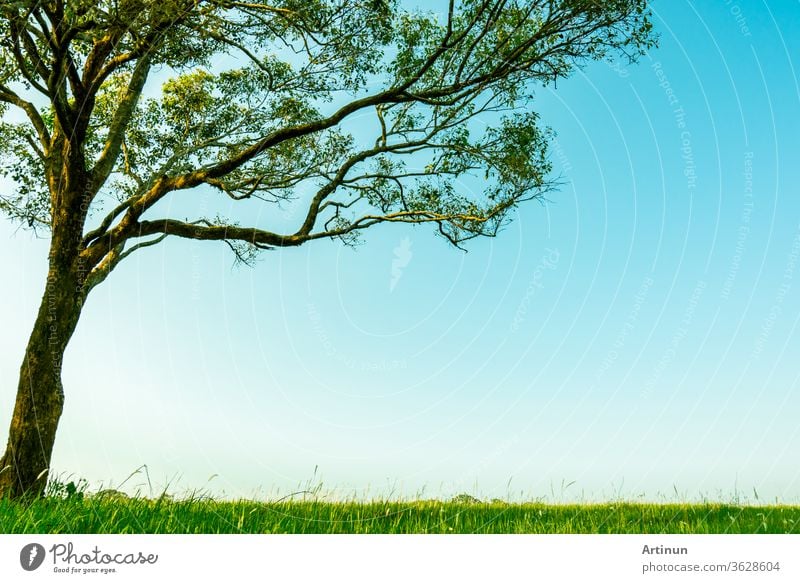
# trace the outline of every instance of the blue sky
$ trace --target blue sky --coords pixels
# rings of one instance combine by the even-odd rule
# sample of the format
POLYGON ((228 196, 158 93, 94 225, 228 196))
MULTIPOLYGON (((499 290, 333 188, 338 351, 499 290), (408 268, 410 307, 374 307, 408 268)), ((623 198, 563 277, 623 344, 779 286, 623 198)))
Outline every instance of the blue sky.
MULTIPOLYGON (((205 488, 228 497, 288 493, 313 479, 338 496, 473 494, 558 500, 618 496, 660 499, 744 496, 798 501, 800 430, 796 421, 800 403, 798 315, 800 311, 800 146, 800 92, 792 55, 800 54, 800 6, 796 1, 699 3, 659 0, 653 3, 660 46, 634 66, 622 61, 593 64, 566 82, 538 92, 537 111, 558 134, 552 150, 553 169, 565 183, 546 203, 525 205, 498 239, 472 242, 467 254, 449 247, 428 228, 378 227, 356 251, 331 241, 265 254, 254 269, 235 267, 225 246, 177 240, 142 252, 122 265, 91 297, 64 361, 66 405, 54 452, 54 470, 114 485, 145 463, 154 487, 205 488)), ((0 222, 0 263, 9 274, 0 308, 0 431, 7 429, 22 353, 44 285, 46 243, 0 222)), ((145 484, 140 474, 125 485, 145 484)))

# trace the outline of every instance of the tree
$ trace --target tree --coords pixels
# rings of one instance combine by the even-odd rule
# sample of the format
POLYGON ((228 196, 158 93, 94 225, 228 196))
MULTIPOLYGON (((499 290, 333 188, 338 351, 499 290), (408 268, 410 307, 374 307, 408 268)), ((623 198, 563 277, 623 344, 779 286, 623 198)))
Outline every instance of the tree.
POLYGON ((12 220, 51 238, 46 287, 23 360, 7 448, 0 464, 0 495, 16 497, 42 494, 64 400, 60 372, 63 354, 91 290, 129 256, 172 237, 225 242, 239 261, 250 263, 258 251, 335 238, 352 245, 362 230, 383 223, 430 223, 442 237, 457 247, 472 238, 496 235, 518 204, 538 198, 553 187, 546 151, 549 133, 531 107, 536 89, 561 79, 583 64, 620 51, 633 60, 654 43, 646 0, 445 0, 430 14, 394 0, 101 0, 0 0, 0 151, 3 173, 16 188, 0 195, 0 210, 12 220), (183 220, 167 214, 164 202, 180 192, 213 188, 221 199, 243 205, 296 204, 302 211, 296 228, 285 234, 258 224, 241 225, 232 217, 193 216, 183 220))

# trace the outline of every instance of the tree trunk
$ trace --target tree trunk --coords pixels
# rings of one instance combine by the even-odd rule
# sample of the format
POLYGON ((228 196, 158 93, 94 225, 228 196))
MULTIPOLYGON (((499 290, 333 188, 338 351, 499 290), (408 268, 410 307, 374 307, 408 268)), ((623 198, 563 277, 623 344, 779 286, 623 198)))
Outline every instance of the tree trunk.
POLYGON ((80 316, 82 300, 80 273, 75 268, 75 262, 66 257, 59 238, 53 238, 47 284, 21 368, 15 407, 10 426, 7 448, 0 462, 0 497, 19 498, 25 496, 42 496, 47 481, 56 431, 63 408, 64 400, 61 378, 61 369, 63 354, 80 316))

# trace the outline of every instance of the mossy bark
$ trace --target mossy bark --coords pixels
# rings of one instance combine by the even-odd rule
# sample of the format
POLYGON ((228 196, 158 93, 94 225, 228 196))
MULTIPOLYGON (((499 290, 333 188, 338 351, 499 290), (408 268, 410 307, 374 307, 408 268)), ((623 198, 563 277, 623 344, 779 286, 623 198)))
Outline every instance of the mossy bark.
POLYGON ((61 377, 62 360, 67 344, 75 329, 80 315, 83 297, 83 277, 76 261, 78 242, 63 237, 70 228, 55 232, 52 240, 47 283, 21 367, 15 406, 10 426, 7 448, 0 462, 0 497, 16 498, 42 496, 47 482, 57 427, 64 407, 64 394, 61 377))

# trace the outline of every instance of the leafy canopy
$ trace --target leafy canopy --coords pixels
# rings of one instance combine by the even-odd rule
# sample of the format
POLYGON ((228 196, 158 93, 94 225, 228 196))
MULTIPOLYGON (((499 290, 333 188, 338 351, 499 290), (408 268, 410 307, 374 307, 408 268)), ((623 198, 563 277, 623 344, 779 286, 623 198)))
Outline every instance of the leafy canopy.
POLYGON ((395 0, 253 0, 0 0, 0 140, 1 172, 15 184, 15 191, 0 193, 0 210, 27 227, 50 230, 60 243, 74 240, 74 259, 86 275, 86 291, 104 278, 123 257, 170 236, 226 241, 245 262, 257 249, 298 245, 317 238, 339 237, 350 243, 359 231, 383 222, 433 223, 452 244, 497 233, 516 204, 542 196, 551 186, 546 149, 549 133, 532 109, 535 88, 568 76, 576 67, 614 52, 634 59, 654 43, 646 0, 441 0, 423 10, 395 0), (158 213, 170 194, 211 186, 224 200, 300 206, 296 229, 283 234, 253 225, 242 227, 229 218, 199 216, 184 220, 158 213))

